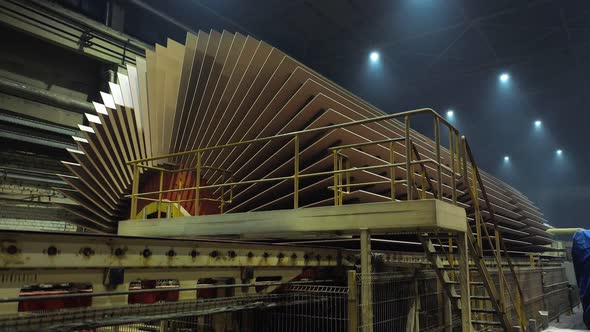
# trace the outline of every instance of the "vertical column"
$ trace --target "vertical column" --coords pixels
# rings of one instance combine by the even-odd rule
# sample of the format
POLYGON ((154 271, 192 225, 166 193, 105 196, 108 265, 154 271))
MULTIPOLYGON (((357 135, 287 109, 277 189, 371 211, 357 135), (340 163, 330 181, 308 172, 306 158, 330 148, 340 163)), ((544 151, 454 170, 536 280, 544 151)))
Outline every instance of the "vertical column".
POLYGON ((349 270, 347 275, 349 292, 348 295, 348 332, 358 332, 358 296, 357 279, 356 270, 349 270))
POLYGON ((295 161, 294 168, 294 208, 298 208, 299 198, 299 169, 300 165, 299 158, 299 148, 300 150, 299 143, 299 139, 298 135, 295 135, 294 140, 294 163, 295 161))
POLYGON ((338 194, 339 196, 339 187, 338 189, 339 176, 338 169, 339 171, 338 164, 338 150, 334 150, 333 153, 333 167, 334 171, 333 180, 334 202, 334 205, 337 206, 339 201, 338 194))
POLYGON ((135 219, 137 215, 138 200, 139 182, 139 167, 137 163, 136 162, 133 166, 133 174, 132 193, 131 212, 130 219, 135 219))
POLYGON ((393 166, 395 162, 395 142, 390 142, 389 151, 390 149, 390 164, 392 165, 390 168, 390 187, 391 201, 395 201, 396 196, 395 187, 395 166, 393 166))
MULTIPOLYGON (((196 300, 197 296, 197 290, 192 290, 194 291, 183 291, 179 292, 179 301, 181 301, 196 300)), ((187 280, 179 280, 179 288, 193 288, 197 286, 197 280, 195 279, 189 279, 187 280)))
MULTIPOLYGON (((0 298, 12 298, 19 297, 21 286, 19 283, 3 282, 0 291, 0 298)), ((0 303, 0 311, 4 314, 18 314, 18 302, 7 302, 5 303, 0 303)))
MULTIPOLYGON (((128 305, 128 295, 124 294, 125 295, 118 295, 97 297, 93 297, 92 302, 92 307, 103 307, 121 305, 128 305)), ((93 293, 104 293, 112 291, 122 292, 129 291, 129 282, 125 280, 122 284, 118 285, 114 288, 104 285, 102 280, 92 282, 93 293)))
POLYGON ((197 154, 196 176, 195 181, 196 182, 195 187, 195 200, 194 207, 195 205, 194 214, 195 216, 199 216, 200 212, 200 191, 201 171, 202 153, 200 150, 197 154))
POLYGON ((437 188, 436 197, 442 200, 443 196, 442 189, 442 165, 440 149, 440 119, 437 117, 435 117, 435 125, 434 129, 435 133, 435 145, 437 173, 437 188))
POLYGON ((361 271, 362 275, 361 282, 361 286, 362 320, 363 332, 372 332, 373 330, 372 294, 371 265, 371 238, 368 229, 361 229, 360 235, 361 255, 361 271))
POLYGON ((457 244, 459 251, 459 265, 460 269, 459 278, 461 295, 460 299, 461 303, 461 308, 462 332, 468 332, 472 331, 471 316, 470 284, 469 265, 469 257, 466 244, 467 239, 465 233, 459 233, 457 237, 457 244))
POLYGON ((413 200, 413 177, 414 175, 412 161, 412 155, 410 133, 410 119, 407 114, 405 117, 405 145, 406 159, 407 191, 407 200, 413 200))
POLYGON ((420 291, 418 281, 418 276, 417 269, 414 274, 414 309, 415 307, 414 314, 414 319, 413 332, 419 332, 420 330, 420 316, 421 304, 420 291))

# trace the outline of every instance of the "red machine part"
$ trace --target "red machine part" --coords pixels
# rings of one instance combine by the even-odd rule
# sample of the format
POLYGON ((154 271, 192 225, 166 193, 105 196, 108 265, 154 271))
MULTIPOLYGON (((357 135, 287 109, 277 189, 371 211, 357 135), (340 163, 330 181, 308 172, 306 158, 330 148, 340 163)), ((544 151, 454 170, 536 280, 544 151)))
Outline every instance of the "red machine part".
MULTIPOLYGON (((69 297, 69 298, 41 299, 24 300, 19 302, 18 307, 18 312, 34 312, 54 310, 69 308, 91 307, 92 303, 92 297, 69 297)), ((73 288, 71 289, 52 289, 44 290, 40 289, 21 291, 19 296, 23 297, 32 296, 62 295, 80 293, 92 293, 93 289, 77 289, 73 288)))
MULTIPOLYGON (((165 173, 163 177, 163 190, 188 188, 196 186, 195 175, 195 171, 183 171, 172 173, 165 173)), ((195 204, 194 199, 196 194, 194 190, 186 190, 177 192, 167 192, 162 194, 162 200, 175 201, 184 201, 179 204, 191 215, 195 215, 195 204)), ((152 192, 159 191, 160 183, 160 171, 148 170, 149 173, 141 176, 142 181, 139 187, 139 193, 146 192, 152 192)), ((201 200, 198 215, 220 214, 220 202, 205 200, 201 200)), ((153 201, 139 199, 138 202, 138 212, 153 201)), ((199 194, 201 198, 212 198, 211 190, 200 190, 199 194)), ((140 196, 152 199, 159 199, 157 194, 140 196)), ((202 187, 207 183, 201 182, 202 187)))

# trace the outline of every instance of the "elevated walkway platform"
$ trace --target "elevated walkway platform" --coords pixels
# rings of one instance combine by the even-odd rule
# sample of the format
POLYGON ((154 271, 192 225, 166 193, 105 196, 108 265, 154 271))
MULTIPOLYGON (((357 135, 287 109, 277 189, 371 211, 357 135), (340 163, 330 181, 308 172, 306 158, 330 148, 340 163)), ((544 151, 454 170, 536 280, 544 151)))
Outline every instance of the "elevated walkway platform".
POLYGON ((194 216, 163 219, 140 219, 123 221, 119 223, 118 235, 131 236, 172 237, 202 237, 206 236, 219 237, 262 238, 286 238, 295 236, 312 237, 323 237, 334 235, 359 234, 361 229, 369 230, 373 235, 403 232, 424 231, 432 232, 436 231, 465 232, 467 228, 465 209, 433 198, 422 200, 387 202, 281 210, 194 216))

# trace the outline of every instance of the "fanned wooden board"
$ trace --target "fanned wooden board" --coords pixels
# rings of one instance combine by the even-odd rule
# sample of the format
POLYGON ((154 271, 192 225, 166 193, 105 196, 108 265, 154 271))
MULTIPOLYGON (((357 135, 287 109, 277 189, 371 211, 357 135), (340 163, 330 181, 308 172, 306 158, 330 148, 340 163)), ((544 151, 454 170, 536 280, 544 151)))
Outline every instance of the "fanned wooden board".
MULTIPOLYGON (((83 226, 101 232, 115 232, 119 220, 129 218, 129 198, 133 179, 132 168, 126 164, 132 160, 265 137, 380 116, 386 114, 277 49, 252 37, 223 31, 201 32, 197 34, 188 34, 184 45, 171 40, 147 52, 145 60, 138 59, 135 67, 127 65, 127 75, 117 74, 117 83, 109 83, 109 91, 101 92, 102 101, 94 103, 96 113, 86 115, 87 125, 79 125, 85 137, 76 138, 77 150, 69 150, 76 163, 64 162, 72 175, 62 177, 72 188, 62 192, 80 204, 69 209, 83 218, 83 226)), ((209 151, 203 155, 202 165, 232 171, 234 182, 292 175, 294 170, 294 141, 291 136, 271 141, 209 151)), ((542 245, 551 243, 545 220, 537 207, 520 192, 483 171, 482 177, 500 226, 511 247, 524 248, 528 245, 542 245)), ((395 119, 381 122, 318 132, 300 137, 300 174, 329 171, 334 168, 330 147, 400 137, 404 136, 404 125, 395 119)), ((234 187, 233 201, 224 207, 224 213, 293 208, 293 180, 283 180, 274 182, 238 185, 234 187)), ((332 204, 332 176, 320 176, 302 179, 300 187, 300 206, 304 208, 332 204)), ((341 151, 349 158, 352 167, 373 166, 389 162, 388 145, 371 145, 341 151)), ((343 198, 344 204, 376 202, 391 200, 390 185, 386 183, 354 187, 343 198)), ((422 185, 428 179, 437 188, 436 170, 431 164, 416 168, 417 191, 434 198, 432 190, 422 185)), ((387 181, 391 175, 389 168, 351 172, 351 183, 387 181)), ((410 136, 421 157, 435 159, 434 141, 413 130, 410 136)), ((163 159, 145 164, 175 168, 196 167, 196 154, 163 159)), ((201 183, 217 184, 230 179, 223 179, 220 172, 204 169, 201 183)), ((468 191, 458 190, 459 203, 472 215, 472 204, 468 191)), ((446 173, 442 178, 444 200, 451 201, 451 177, 446 173)), ((404 141, 395 142, 395 162, 406 161, 404 141)), ((404 183, 397 183, 395 199, 405 199, 408 189, 404 183)), ((165 180, 169 190, 181 186, 181 175, 165 180)), ((399 166, 396 170, 397 181, 407 178, 407 171, 399 166)), ((442 159, 448 166, 450 159, 449 151, 442 149, 442 159)), ((220 198, 221 189, 209 191, 211 198, 220 198)), ((485 210, 483 216, 490 227, 490 214, 485 210)), ((143 169, 141 179, 149 178, 149 171, 143 169)), ((486 207, 480 191, 479 205, 486 207)), ((194 174, 183 179, 194 183, 194 174)), ((191 198, 189 193, 174 197, 191 198)))

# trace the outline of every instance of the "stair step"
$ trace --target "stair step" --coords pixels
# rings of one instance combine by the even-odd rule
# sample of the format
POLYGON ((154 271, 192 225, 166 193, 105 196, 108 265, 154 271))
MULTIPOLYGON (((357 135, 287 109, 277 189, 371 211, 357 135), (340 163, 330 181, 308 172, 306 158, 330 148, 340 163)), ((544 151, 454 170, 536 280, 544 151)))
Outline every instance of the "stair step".
POLYGON ((486 325, 497 326, 501 326, 502 324, 501 322, 497 321, 490 321, 476 320, 472 320, 472 324, 486 325))
MULTIPOLYGON (((474 300, 485 300, 489 301, 491 300, 489 296, 479 296, 473 295, 469 297, 471 298, 469 299, 474 300)), ((455 299, 460 299, 461 297, 460 295, 456 295, 452 297, 455 299)))
POLYGON ((473 312, 490 313, 497 313, 495 309, 491 308, 473 308, 472 306, 471 311, 473 312))
POLYGON ((436 235, 437 234, 433 234, 431 235, 421 235, 421 236, 423 239, 438 240, 438 239, 443 240, 453 239, 453 240, 457 239, 457 235, 444 235, 440 234, 436 235))
MULTIPOLYGON (((448 266, 444 266, 440 268, 444 270, 459 271, 460 269, 460 267, 458 266, 452 266, 454 267, 448 266)), ((470 267, 469 270, 473 270, 474 271, 479 269, 475 267, 474 267, 470 267)))
MULTIPOLYGON (((470 285, 483 285, 483 282, 470 282, 470 285)), ((458 281, 449 281, 445 283, 451 284, 455 284, 456 285, 461 283, 458 281)))

